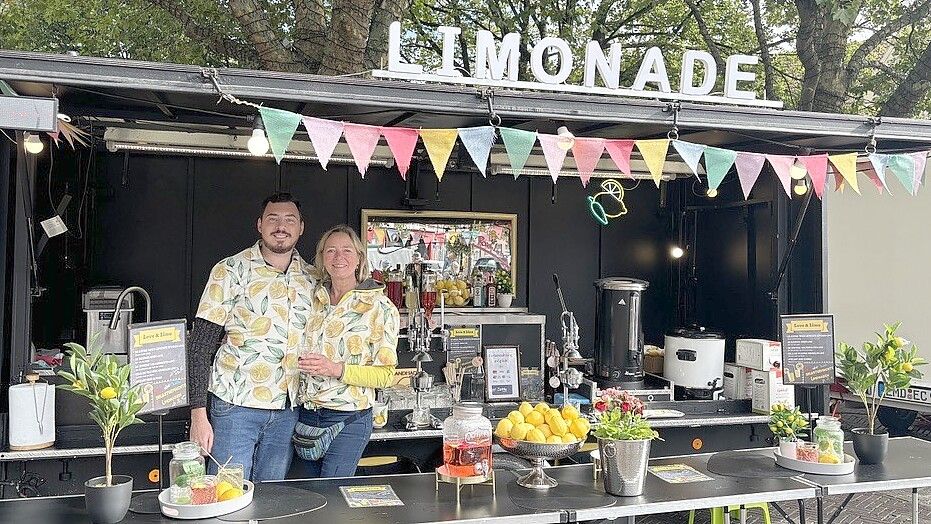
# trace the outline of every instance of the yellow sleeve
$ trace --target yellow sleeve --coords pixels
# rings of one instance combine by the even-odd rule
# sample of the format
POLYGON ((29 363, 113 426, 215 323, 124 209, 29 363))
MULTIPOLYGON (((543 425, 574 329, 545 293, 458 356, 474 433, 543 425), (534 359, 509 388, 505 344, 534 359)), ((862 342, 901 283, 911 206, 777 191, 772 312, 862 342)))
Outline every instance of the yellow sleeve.
POLYGON ((362 387, 375 388, 379 389, 388 387, 393 385, 395 366, 350 365, 346 363, 341 380, 344 384, 362 387))

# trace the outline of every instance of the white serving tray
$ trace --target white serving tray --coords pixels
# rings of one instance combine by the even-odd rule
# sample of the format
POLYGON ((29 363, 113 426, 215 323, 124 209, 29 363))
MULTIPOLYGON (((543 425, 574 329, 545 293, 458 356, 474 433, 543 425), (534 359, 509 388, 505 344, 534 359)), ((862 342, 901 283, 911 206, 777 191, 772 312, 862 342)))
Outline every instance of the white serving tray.
POLYGON ((856 464, 856 460, 850 455, 844 455, 844 462, 840 464, 829 464, 800 461, 796 459, 787 457, 781 455, 777 447, 774 451, 776 464, 785 468, 806 473, 821 475, 844 475, 852 473, 856 464))
POLYGON ((167 517, 187 520, 212 518, 231 513, 244 508, 251 504, 253 499, 255 486, 251 481, 244 480, 244 494, 231 500, 208 504, 194 505, 180 505, 171 503, 169 497, 169 489, 165 489, 160 493, 158 498, 162 514, 167 517))

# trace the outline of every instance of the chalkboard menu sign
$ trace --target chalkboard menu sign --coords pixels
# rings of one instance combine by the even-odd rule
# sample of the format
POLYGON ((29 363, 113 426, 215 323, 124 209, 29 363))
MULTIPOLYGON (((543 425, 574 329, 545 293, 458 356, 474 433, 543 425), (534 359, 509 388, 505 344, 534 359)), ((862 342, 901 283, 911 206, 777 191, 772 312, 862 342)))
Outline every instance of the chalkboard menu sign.
POLYGON ((173 408, 189 405, 188 392, 186 346, 186 320, 180 319, 138 324, 134 324, 129 327, 130 342, 129 357, 131 386, 140 385, 141 398, 147 402, 139 414, 163 412, 173 408))
POLYGON ((816 385, 833 384, 835 380, 835 359, 833 314, 815 314, 813 315, 781 315, 783 383, 791 385, 816 385))
POLYGON ((450 331, 447 360, 452 363, 458 358, 465 362, 469 362, 475 357, 481 355, 482 349, 482 338, 481 325, 468 326, 460 326, 452 327, 450 331))

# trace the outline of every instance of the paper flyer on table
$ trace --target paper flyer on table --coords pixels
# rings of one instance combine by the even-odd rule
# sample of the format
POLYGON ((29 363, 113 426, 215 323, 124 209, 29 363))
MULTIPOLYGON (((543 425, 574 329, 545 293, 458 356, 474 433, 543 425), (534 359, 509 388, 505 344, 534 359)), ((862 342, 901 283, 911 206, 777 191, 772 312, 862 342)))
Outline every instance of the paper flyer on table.
POLYGON ((648 468, 650 472, 666 482, 676 484, 709 481, 714 479, 696 470, 690 466, 683 464, 670 464, 666 465, 652 466, 648 468))
POLYGON ((403 503, 397 496, 390 485, 365 485, 361 486, 341 486, 340 490, 348 506, 352 508, 394 506, 403 506, 403 503))

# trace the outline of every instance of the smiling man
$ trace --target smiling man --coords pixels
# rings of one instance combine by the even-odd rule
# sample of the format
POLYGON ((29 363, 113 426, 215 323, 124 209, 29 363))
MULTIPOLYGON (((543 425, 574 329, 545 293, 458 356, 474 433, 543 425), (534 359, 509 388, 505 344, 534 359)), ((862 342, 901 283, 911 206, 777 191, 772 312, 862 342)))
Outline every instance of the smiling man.
MULTIPOLYGON (((313 268, 300 257, 295 247, 304 229, 299 202, 287 193, 276 193, 264 199, 256 227, 261 239, 248 249, 222 260, 213 267, 194 320, 188 364, 191 406, 191 438, 221 462, 231 461, 243 465, 245 477, 254 481, 279 480, 286 476, 292 457, 291 437, 297 420, 296 397, 299 380, 298 349, 312 305, 314 285, 313 268)), ((217 467, 211 462, 211 472, 217 467)))

